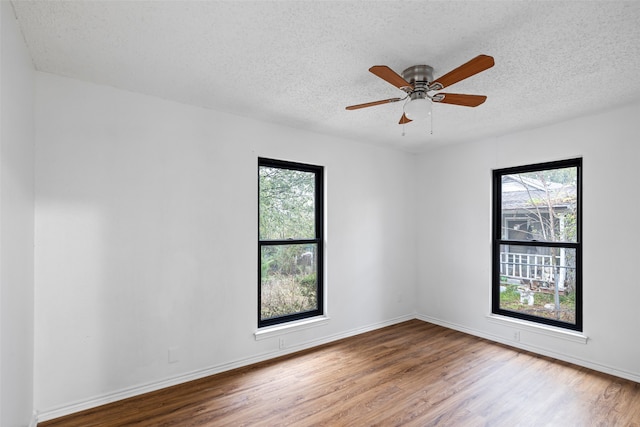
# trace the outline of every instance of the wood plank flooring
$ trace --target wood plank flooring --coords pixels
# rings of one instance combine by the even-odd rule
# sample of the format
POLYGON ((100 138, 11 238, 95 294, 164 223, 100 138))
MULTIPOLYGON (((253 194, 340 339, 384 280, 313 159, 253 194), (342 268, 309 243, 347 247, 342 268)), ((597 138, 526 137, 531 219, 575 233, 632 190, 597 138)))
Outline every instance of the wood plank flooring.
POLYGON ((412 320, 287 356, 150 393, 39 424, 40 427, 144 426, 496 426, 640 426, 640 384, 515 349, 418 320, 412 320))

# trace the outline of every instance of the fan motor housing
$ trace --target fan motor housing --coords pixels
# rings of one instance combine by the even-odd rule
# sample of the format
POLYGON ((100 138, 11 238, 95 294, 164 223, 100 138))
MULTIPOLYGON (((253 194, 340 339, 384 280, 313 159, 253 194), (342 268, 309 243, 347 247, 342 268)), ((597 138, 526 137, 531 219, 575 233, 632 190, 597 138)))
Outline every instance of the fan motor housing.
POLYGON ((427 65, 416 65, 403 70, 402 77, 414 87, 409 93, 409 97, 413 100, 418 99, 424 99, 428 97, 428 86, 433 80, 433 68, 427 65))
POLYGON ((405 80, 416 87, 417 86, 426 86, 433 81, 433 67, 426 65, 416 65, 403 70, 402 76, 405 80))

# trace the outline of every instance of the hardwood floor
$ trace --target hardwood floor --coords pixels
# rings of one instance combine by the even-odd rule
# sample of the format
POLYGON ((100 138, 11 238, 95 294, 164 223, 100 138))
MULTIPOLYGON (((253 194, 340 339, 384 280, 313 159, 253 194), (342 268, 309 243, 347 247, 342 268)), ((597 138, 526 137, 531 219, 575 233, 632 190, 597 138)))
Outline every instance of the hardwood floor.
POLYGON ((39 424, 39 427, 146 426, 474 426, 640 426, 640 384, 512 348, 417 320, 413 320, 287 356, 150 393, 39 424))

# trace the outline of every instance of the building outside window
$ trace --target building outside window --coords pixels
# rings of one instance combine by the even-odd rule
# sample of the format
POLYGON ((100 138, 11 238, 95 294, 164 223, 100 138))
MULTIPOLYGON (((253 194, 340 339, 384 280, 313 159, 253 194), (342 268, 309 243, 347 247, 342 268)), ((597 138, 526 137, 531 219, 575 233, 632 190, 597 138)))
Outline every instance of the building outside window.
POLYGON ((316 316, 323 315, 323 168, 319 166, 262 158, 258 158, 259 190, 259 207, 258 270, 259 274, 258 295, 258 326, 263 327, 316 316))
POLYGON ((582 331, 582 283, 581 174, 582 162, 580 158, 568 160, 503 169, 493 171, 493 274, 492 313, 575 330, 582 331))

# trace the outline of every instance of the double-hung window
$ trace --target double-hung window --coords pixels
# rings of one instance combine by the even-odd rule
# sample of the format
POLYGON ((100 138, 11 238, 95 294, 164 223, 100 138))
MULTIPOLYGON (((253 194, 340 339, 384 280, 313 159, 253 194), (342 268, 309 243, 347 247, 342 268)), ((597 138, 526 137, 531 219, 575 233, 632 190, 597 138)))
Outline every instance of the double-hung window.
POLYGON ((323 168, 319 166, 262 158, 258 158, 259 186, 258 289, 258 326, 263 327, 316 316, 323 314, 323 168))
POLYGON ((575 159, 496 170, 493 173, 493 268, 492 313, 578 331, 582 331, 582 226, 581 179, 582 159, 575 159))

